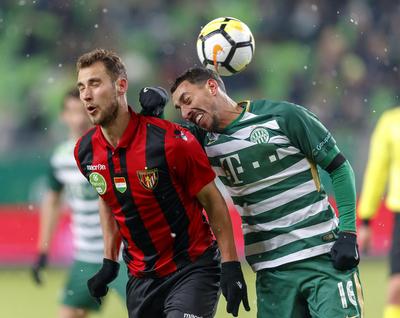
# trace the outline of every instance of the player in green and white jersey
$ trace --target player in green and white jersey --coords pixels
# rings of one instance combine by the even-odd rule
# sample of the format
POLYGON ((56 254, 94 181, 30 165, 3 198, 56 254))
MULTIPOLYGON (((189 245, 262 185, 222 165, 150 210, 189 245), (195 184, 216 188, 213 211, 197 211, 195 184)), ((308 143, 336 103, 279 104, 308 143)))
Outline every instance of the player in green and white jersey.
POLYGON ((357 269, 359 258, 356 240, 355 210, 356 196, 353 170, 339 149, 333 137, 316 116, 303 107, 286 102, 275 102, 264 100, 236 103, 226 93, 224 84, 217 74, 203 68, 192 68, 177 78, 171 89, 173 103, 185 119, 198 126, 190 128, 203 145, 213 167, 226 188, 242 218, 246 259, 257 274, 257 294, 258 317, 363 317, 363 297, 357 269), (339 213, 339 220, 335 215, 320 181, 317 166, 327 171, 331 176, 339 213))
MULTIPOLYGON (((66 94, 63 104, 62 119, 68 128, 70 134, 69 139, 58 146, 51 157, 48 182, 48 190, 42 202, 40 221, 40 229, 38 245, 38 257, 32 269, 34 279, 37 284, 42 284, 41 271, 47 266, 47 257, 52 236, 55 229, 63 202, 63 194, 72 211, 72 226, 74 249, 74 260, 69 272, 68 278, 63 291, 61 307, 59 313, 60 318, 77 318, 85 317, 90 310, 98 310, 100 307, 90 295, 87 286, 87 280, 99 270, 103 262, 103 241, 98 208, 98 194, 82 175, 76 165, 73 154, 76 140, 92 126, 81 103, 78 90, 74 89, 66 94)), ((126 268, 120 269, 126 273, 121 273, 112 285, 124 301, 127 278, 126 268)))

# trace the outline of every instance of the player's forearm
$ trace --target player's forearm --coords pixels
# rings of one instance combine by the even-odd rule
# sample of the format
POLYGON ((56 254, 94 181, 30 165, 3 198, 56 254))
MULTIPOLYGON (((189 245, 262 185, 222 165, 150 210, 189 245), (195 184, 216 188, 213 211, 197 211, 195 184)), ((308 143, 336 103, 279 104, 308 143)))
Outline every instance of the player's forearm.
POLYGON ((100 219, 103 235, 104 247, 104 258, 106 258, 114 261, 118 261, 119 254, 121 242, 121 238, 118 227, 114 218, 111 210, 100 197, 99 205, 99 209, 100 219))
POLYGON ((61 203, 61 193, 52 191, 48 191, 50 192, 46 193, 41 205, 40 218, 40 224, 38 245, 38 249, 39 253, 48 253, 51 241, 53 235, 59 219, 61 203))
POLYGON ((336 169, 330 173, 332 179, 332 183, 335 195, 336 202, 339 213, 339 227, 340 231, 356 232, 356 192, 354 174, 353 170, 351 166, 348 161, 346 161, 336 169))
POLYGON ((222 262, 231 261, 237 261, 238 259, 234 237, 233 233, 232 224, 230 219, 228 210, 226 208, 216 211, 208 212, 209 219, 212 230, 216 238, 219 248, 221 252, 222 262))
POLYGON ((218 246, 221 252, 222 260, 223 262, 230 261, 234 261, 238 260, 231 221, 228 209, 224 199, 214 182, 211 182, 203 188, 197 195, 197 197, 203 206, 207 213, 209 222, 213 232, 217 240, 218 246))

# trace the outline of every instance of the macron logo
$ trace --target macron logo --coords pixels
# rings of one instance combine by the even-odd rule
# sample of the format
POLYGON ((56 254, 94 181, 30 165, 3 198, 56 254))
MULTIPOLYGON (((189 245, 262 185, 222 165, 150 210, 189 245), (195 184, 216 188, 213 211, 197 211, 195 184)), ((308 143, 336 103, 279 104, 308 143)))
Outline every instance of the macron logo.
POLYGON ((98 164, 96 165, 88 165, 86 166, 87 170, 91 171, 95 171, 106 170, 106 166, 102 164, 98 164))

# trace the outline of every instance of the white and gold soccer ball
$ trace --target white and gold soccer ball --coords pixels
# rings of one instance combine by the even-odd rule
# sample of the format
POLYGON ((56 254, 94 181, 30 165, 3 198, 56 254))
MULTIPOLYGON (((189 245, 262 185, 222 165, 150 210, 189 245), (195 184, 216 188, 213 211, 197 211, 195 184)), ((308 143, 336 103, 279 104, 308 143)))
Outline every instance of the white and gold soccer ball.
POLYGON ((247 25, 238 19, 230 17, 221 17, 213 20, 203 27, 197 39, 197 54, 202 64, 207 68, 215 71, 222 76, 230 76, 243 70, 251 62, 255 48, 255 42, 251 31, 247 25))

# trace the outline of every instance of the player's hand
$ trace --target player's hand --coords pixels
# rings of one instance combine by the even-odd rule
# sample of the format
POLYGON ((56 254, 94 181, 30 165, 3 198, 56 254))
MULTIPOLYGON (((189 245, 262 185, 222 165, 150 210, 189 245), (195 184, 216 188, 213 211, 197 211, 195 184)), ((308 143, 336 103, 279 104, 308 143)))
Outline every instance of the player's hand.
POLYGON ((42 272, 45 268, 47 265, 47 254, 45 253, 40 253, 37 257, 36 261, 32 267, 32 276, 34 281, 37 285, 41 285, 43 282, 42 276, 42 272))
POLYGON ((341 270, 347 270, 352 269, 358 265, 360 260, 359 255, 357 242, 357 238, 356 234, 348 232, 339 232, 339 236, 333 246, 331 250, 331 256, 333 263, 334 268, 341 270))
POLYGON ((101 268, 93 277, 88 280, 87 285, 90 293, 92 297, 94 297, 97 303, 101 305, 101 298, 105 296, 109 289, 107 285, 115 279, 118 275, 120 264, 117 262, 104 258, 103 260, 103 264, 101 268))
POLYGON ((142 108, 141 114, 151 116, 158 117, 162 117, 165 106, 168 102, 169 98, 168 92, 162 87, 145 87, 140 90, 139 97, 139 102, 142 108))
POLYGON ((358 227, 357 239, 361 249, 362 253, 363 253, 367 254, 370 249, 371 245, 372 237, 372 233, 370 225, 362 224, 358 227))
POLYGON ((232 314, 235 317, 237 317, 240 304, 242 301, 244 307, 246 311, 250 311, 250 309, 248 301, 247 288, 243 275, 241 268, 240 262, 236 261, 229 261, 221 264, 221 286, 222 292, 227 302, 227 312, 232 314))

